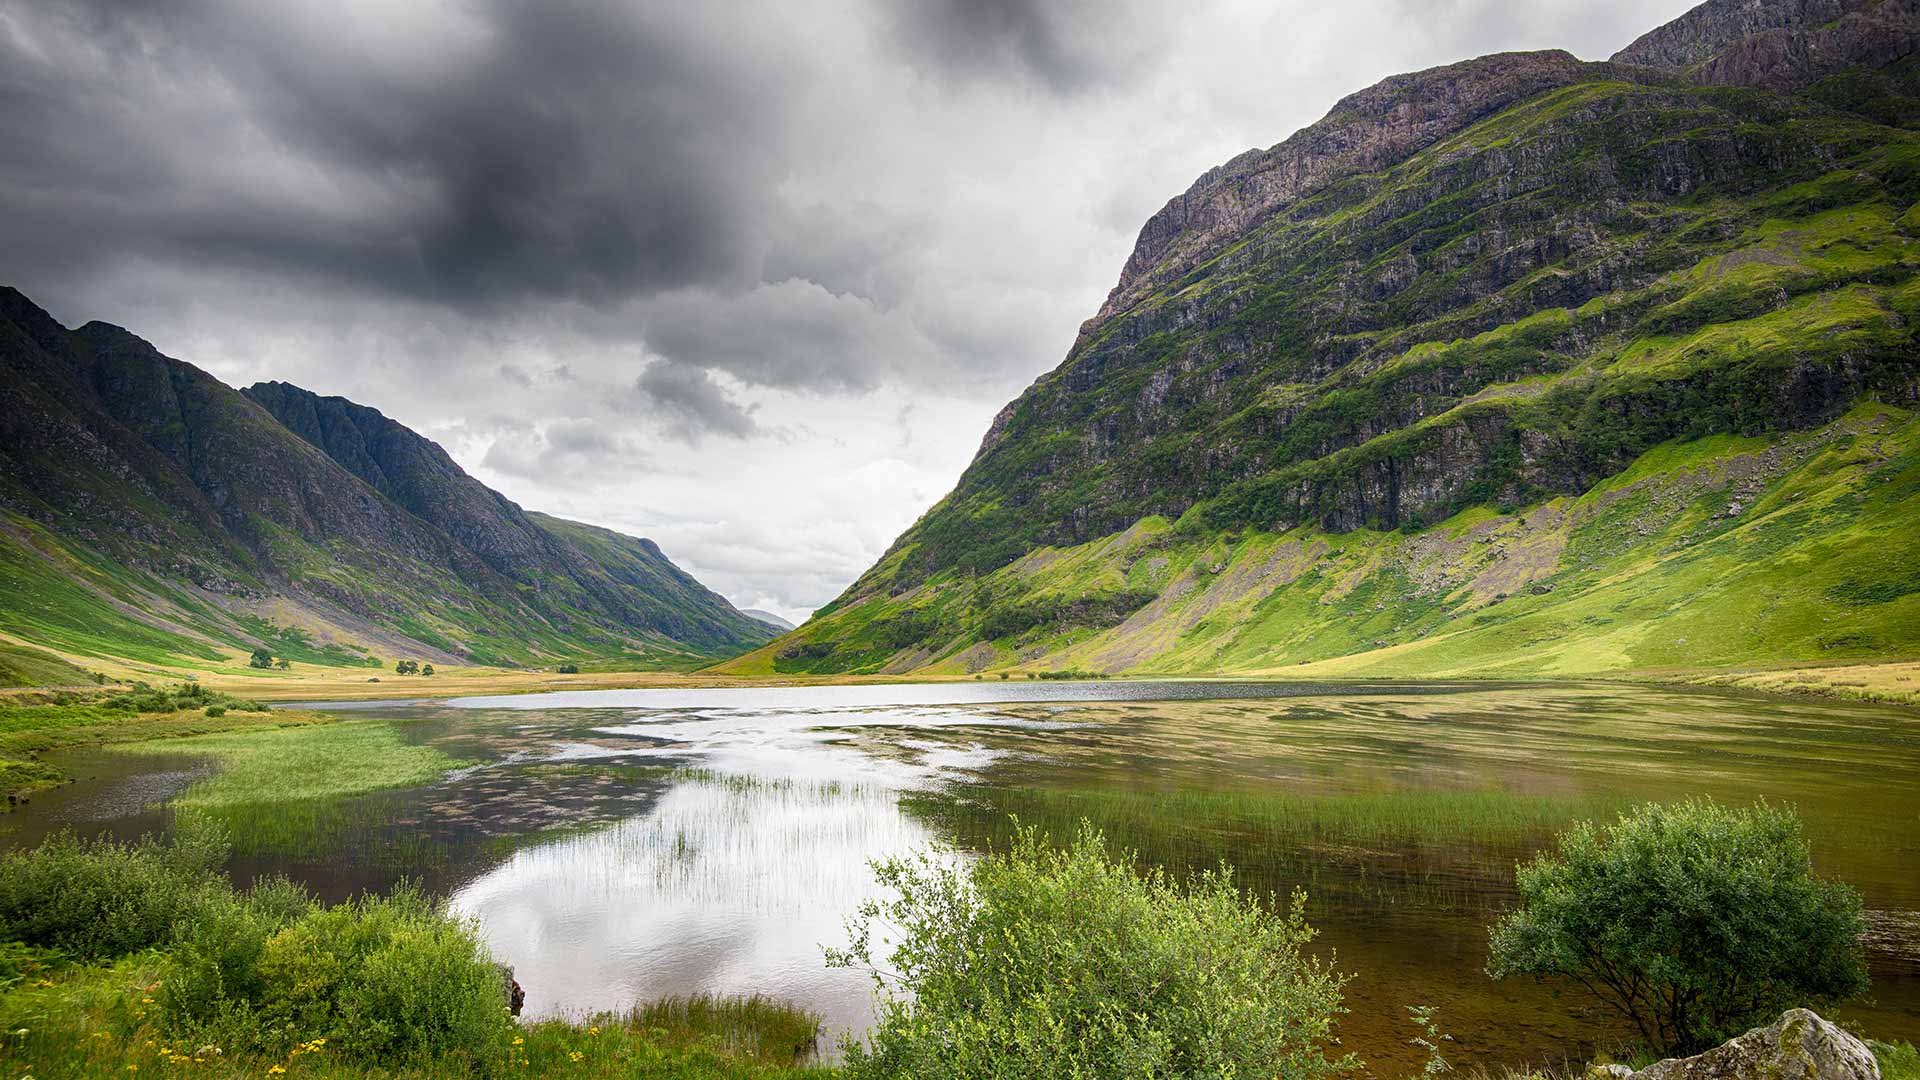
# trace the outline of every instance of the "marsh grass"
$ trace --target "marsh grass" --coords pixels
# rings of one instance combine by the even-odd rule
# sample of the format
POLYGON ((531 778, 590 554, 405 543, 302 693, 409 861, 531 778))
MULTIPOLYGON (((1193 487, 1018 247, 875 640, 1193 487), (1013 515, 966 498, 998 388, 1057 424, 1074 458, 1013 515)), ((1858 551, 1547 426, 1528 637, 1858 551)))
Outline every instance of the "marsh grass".
POLYGON ((139 687, 124 691, 48 692, 12 695, 0 700, 0 792, 19 796, 66 780, 60 769, 38 758, 44 752, 82 747, 125 744, 221 733, 305 727, 328 723, 331 718, 305 711, 271 710, 259 703, 209 690, 189 682, 170 689, 139 687))
MULTIPOLYGON (((173 800, 177 827, 189 830, 214 822, 239 854, 322 855, 357 837, 372 837, 391 816, 391 803, 360 798, 374 791, 423 786, 468 763, 433 747, 408 742, 390 722, 367 720, 268 731, 223 733, 151 741, 115 748, 130 755, 203 756, 216 761, 215 774, 190 786, 173 800)), ((407 838, 381 835, 385 856, 411 855, 407 838)))
POLYGON ((673 1045, 709 1044, 731 1053, 774 1063, 793 1063, 815 1052, 822 1028, 822 1018, 808 1010, 761 995, 718 997, 706 994, 665 998, 636 1007, 619 1021, 628 1028, 653 1033, 656 1038, 673 1045))
POLYGON ((1612 815, 1632 805, 1631 799, 1607 794, 1539 796, 1494 789, 1468 790, 1401 789, 1388 791, 1314 793, 1283 789, 1161 791, 1142 788, 1055 788, 1008 786, 972 789, 973 800, 1045 828, 1058 824, 1069 828, 1082 817, 1141 829, 1227 831, 1288 842, 1359 846, 1450 845, 1510 845, 1540 837, 1573 820, 1612 815))
POLYGON ((904 798, 901 805, 970 845, 1003 845, 1012 837, 1013 819, 1054 835, 1068 835, 1084 819, 1150 864, 1185 870, 1204 870, 1223 858, 1259 878, 1308 884, 1317 905, 1339 896, 1374 903, 1415 901, 1442 910, 1480 910, 1490 903, 1485 883, 1462 879, 1459 866, 1480 867, 1489 879, 1510 875, 1513 859, 1573 820, 1611 817, 1632 804, 1630 799, 1609 795, 1534 796, 1493 789, 1460 791, 1413 789, 1374 792, 1316 793, 1282 789, 1211 790, 1131 788, 1056 788, 1004 785, 904 798))

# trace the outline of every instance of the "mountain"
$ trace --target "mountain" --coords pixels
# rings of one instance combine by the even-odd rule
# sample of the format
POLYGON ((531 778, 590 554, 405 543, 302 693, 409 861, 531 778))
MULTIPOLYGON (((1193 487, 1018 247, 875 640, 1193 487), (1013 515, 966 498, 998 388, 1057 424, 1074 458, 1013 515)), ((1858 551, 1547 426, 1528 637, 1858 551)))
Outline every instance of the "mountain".
POLYGON ((797 628, 796 624, 774 613, 759 609, 743 609, 743 613, 781 631, 789 631, 797 628))
POLYGON ((1267 150, 1251 150, 1206 173, 1146 222, 1114 288, 1059 365, 998 413, 959 483, 849 589, 799 630, 726 666, 740 672, 1056 670, 1396 674, 1564 674, 1920 655, 1920 276, 1920 4, 1913 0, 1712 0, 1600 63, 1557 52, 1499 54, 1389 79, 1337 102, 1326 117, 1267 150))
POLYGON ((307 663, 350 663, 378 654, 529 665, 555 658, 615 658, 634 664, 682 666, 760 643, 771 633, 673 565, 651 542, 525 511, 464 473, 439 446, 369 408, 276 382, 237 391, 118 327, 96 322, 69 331, 15 290, 0 288, 0 634, 66 652, 160 663, 216 660, 260 646, 307 663))

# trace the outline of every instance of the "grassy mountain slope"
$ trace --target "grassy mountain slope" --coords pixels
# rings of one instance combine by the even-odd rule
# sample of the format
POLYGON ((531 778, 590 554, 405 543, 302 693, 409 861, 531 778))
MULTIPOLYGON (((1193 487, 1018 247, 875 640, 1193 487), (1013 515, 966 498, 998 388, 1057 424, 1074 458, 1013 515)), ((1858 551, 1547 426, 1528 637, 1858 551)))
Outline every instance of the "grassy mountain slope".
POLYGON ((536 607, 588 613, 603 623, 664 636, 695 649, 728 651, 766 639, 766 629, 672 564, 652 542, 528 512, 465 473, 441 447, 375 410, 338 397, 324 397, 285 383, 268 382, 241 391, 287 427, 402 508, 439 529, 515 585, 536 607))
MULTIPOLYGON (((1907 24, 1877 21, 1852 36, 1868 59, 1837 69, 1830 50, 1788 86, 1742 85, 1779 66, 1708 63, 1756 46, 1712 6, 1674 37, 1676 65, 1588 64, 1555 52, 1496 56, 1393 79, 1344 100, 1317 125, 1210 172, 1148 223, 1118 285, 1062 363, 1001 412, 962 479, 864 577, 802 629, 728 666, 731 671, 973 671, 1010 667, 1148 672, 1335 670, 1357 674, 1553 673, 1920 655, 1920 614, 1910 586, 1920 508, 1912 499, 1913 407, 1920 404, 1920 146, 1916 115, 1882 107, 1915 84, 1907 24)), ((1767 39, 1816 32, 1785 21, 1767 39)))
MULTIPOLYGON (((767 631, 675 569, 653 548, 652 576, 635 572, 630 554, 609 567, 542 527, 518 518, 537 540, 533 557, 505 572, 483 554, 346 469, 249 398, 117 327, 94 323, 69 332, 13 290, 0 290, 0 636, 74 655, 125 658, 153 664, 221 662, 260 645, 298 662, 347 664, 381 654, 514 665, 555 657, 617 657, 639 665, 680 664, 765 640, 767 631)), ((464 482, 514 516, 520 511, 445 463, 448 483, 464 482)), ((391 425, 443 459, 436 446, 391 425)))

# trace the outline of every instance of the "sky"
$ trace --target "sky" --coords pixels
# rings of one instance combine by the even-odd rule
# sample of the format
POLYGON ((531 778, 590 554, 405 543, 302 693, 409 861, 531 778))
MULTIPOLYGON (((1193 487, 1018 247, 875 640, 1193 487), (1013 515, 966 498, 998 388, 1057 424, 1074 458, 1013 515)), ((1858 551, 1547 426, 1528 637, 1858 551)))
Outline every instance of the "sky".
POLYGON ((1000 0, 651 2, 647 0, 0 0, 0 276, 71 326, 97 319, 121 325, 238 387, 273 378, 371 405, 439 442, 472 474, 527 507, 654 538, 674 560, 737 604, 800 619, 838 594, 955 483, 998 408, 1059 362, 1115 281, 1143 221, 1203 172, 1248 148, 1271 146, 1378 78, 1501 50, 1559 48, 1599 60, 1692 5, 1680 0, 1348 0, 1328 2, 1000 0))

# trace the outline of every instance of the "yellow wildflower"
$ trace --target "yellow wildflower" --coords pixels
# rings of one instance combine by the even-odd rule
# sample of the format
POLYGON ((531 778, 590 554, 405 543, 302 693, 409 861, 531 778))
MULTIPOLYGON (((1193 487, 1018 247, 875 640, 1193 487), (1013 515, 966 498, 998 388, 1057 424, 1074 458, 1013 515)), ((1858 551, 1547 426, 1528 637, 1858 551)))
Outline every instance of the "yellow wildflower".
POLYGON ((583 1059, 583 1053, 577 1050, 569 1052, 568 1056, 570 1060, 577 1063, 583 1059))
POLYGON ((524 1044, 524 1038, 517 1036, 512 1041, 512 1046, 519 1046, 524 1044))
POLYGON ((284 1066, 276 1064, 270 1067, 267 1071, 269 1075, 285 1074, 287 1070, 284 1066))
POLYGON ((600 1032, 601 1029, 597 1026, 590 1026, 587 1031, 588 1036, 597 1036, 600 1032))

